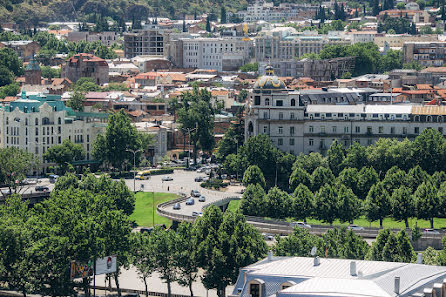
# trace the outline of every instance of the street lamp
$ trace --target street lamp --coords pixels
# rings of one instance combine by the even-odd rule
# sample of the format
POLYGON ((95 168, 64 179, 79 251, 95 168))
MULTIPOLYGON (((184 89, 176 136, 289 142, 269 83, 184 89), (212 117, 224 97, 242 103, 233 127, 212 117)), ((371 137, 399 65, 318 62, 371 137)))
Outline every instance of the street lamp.
POLYGON ((133 153, 134 157, 133 167, 134 171, 134 192, 136 192, 136 153, 143 151, 140 149, 136 150, 136 151, 132 149, 126 149, 127 152, 129 152, 133 153))
POLYGON ((189 137, 188 141, 189 139, 188 156, 188 165, 187 167, 191 166, 190 165, 189 162, 190 164, 190 157, 191 151, 190 153, 191 139, 191 132, 192 132, 198 129, 198 123, 195 123, 195 128, 182 128, 182 130, 185 130, 188 134, 189 137))

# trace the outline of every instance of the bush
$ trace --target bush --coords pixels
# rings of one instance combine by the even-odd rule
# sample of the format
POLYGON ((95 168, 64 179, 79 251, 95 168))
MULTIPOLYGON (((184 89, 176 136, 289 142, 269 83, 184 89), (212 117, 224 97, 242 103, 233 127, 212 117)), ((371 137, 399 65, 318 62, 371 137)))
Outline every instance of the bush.
POLYGON ((166 168, 164 169, 158 169, 150 170, 150 175, 155 175, 170 174, 174 172, 174 169, 172 168, 166 168))
POLYGON ((227 187, 230 184, 226 182, 222 182, 224 181, 220 179, 210 179, 202 183, 201 184, 200 186, 204 188, 213 189, 211 188, 218 190, 218 189, 227 187))

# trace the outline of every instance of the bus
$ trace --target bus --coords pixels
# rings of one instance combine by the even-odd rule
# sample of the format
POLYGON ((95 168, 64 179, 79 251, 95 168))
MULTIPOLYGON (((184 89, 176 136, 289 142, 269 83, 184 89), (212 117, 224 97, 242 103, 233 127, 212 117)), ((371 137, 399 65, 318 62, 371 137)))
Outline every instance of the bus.
POLYGON ((144 171, 142 171, 138 172, 135 178, 139 180, 145 180, 150 178, 150 171, 148 170, 144 171))

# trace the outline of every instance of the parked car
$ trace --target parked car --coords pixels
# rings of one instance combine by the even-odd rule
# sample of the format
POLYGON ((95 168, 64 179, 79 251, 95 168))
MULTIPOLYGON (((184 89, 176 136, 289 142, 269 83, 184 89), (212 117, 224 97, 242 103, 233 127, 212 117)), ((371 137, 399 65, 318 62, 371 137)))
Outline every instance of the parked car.
POLYGON ((173 207, 174 210, 178 210, 182 208, 181 207, 180 203, 175 203, 173 207))
POLYGON ((197 190, 192 190, 191 192, 191 196, 194 197, 200 197, 201 195, 199 191, 197 190))
POLYGON ((267 240, 271 241, 274 240, 274 236, 271 234, 267 233, 263 233, 264 239, 267 240))
POLYGON ((228 175, 227 177, 227 174, 222 174, 221 177, 223 180, 227 179, 228 175))
POLYGON ((203 177, 199 176, 201 177, 195 177, 194 181, 197 182, 202 182, 203 181, 203 177))
POLYGON ((198 212, 194 211, 193 210, 192 215, 194 217, 196 217, 200 214, 198 212))
POLYGON ((193 198, 190 198, 186 200, 186 205, 194 205, 195 201, 193 198))
POLYGON ((425 229, 423 233, 423 234, 428 235, 438 235, 441 233, 437 230, 433 229, 425 229))
POLYGON ((202 195, 201 195, 198 200, 200 202, 205 202, 206 201, 206 197, 202 195))
POLYGON ((143 233, 147 232, 149 235, 151 234, 154 228, 152 227, 144 227, 140 229, 140 232, 143 233))
POLYGON ((3 189, 5 190, 1 190, 1 193, 4 195, 10 195, 12 193, 10 189, 3 189))
POLYGON ((312 226, 303 222, 293 222, 292 221, 291 226, 296 227, 310 229, 311 227, 312 226))
POLYGON ((346 228, 349 230, 357 231, 361 231, 364 230, 364 227, 356 225, 350 225, 346 228))
POLYGON ((171 181, 174 179, 172 177, 168 176, 164 176, 162 179, 162 181, 171 181))
POLYGON ((36 191, 42 192, 49 191, 49 187, 47 186, 36 186, 35 188, 35 192, 36 191))

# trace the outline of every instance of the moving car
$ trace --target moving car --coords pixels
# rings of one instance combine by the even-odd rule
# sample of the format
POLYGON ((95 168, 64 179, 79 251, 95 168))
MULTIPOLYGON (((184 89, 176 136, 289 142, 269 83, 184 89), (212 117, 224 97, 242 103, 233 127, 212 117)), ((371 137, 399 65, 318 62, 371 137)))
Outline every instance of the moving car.
POLYGON ((349 230, 357 231, 361 231, 364 230, 364 227, 356 225, 350 225, 346 228, 349 230))
POLYGON ((142 171, 138 172, 136 176, 135 175, 135 179, 142 180, 146 180, 150 178, 150 171, 148 170, 144 170, 146 171, 142 171))
POLYGON ((175 203, 173 207, 174 210, 178 210, 182 208, 181 207, 180 203, 175 203))
POLYGON ((311 227, 312 226, 303 222, 292 222, 290 225, 294 227, 304 228, 306 229, 310 229, 311 227))
POLYGON ((162 179, 162 181, 173 181, 173 178, 169 176, 164 176, 162 179))
POLYGON ((264 233, 263 235, 265 240, 269 240, 270 241, 274 240, 274 236, 273 235, 268 233, 264 233))
POLYGON ((423 233, 423 234, 428 235, 438 235, 441 233, 437 230, 433 229, 425 229, 423 233))
POLYGON ((201 195, 198 200, 200 202, 205 202, 206 201, 206 197, 202 195, 201 195))
POLYGON ((199 191, 197 190, 192 190, 191 192, 191 196, 194 197, 200 197, 201 195, 199 191))
POLYGON ((201 177, 195 177, 194 181, 197 182, 202 182, 203 181, 203 177, 199 176, 201 177))
POLYGON ((192 214, 193 217, 195 217, 199 216, 199 213, 195 211, 193 211, 192 214))
POLYGON ((46 192, 44 191, 49 191, 49 187, 47 186, 36 186, 35 189, 35 191, 46 192))
POLYGON ((195 202, 193 198, 190 198, 186 200, 186 205, 194 205, 195 202))

